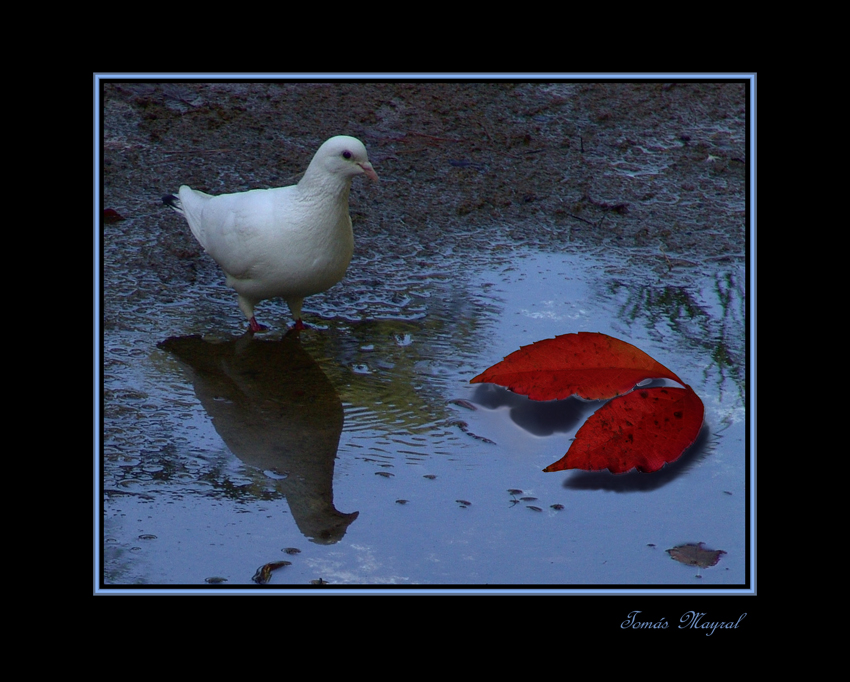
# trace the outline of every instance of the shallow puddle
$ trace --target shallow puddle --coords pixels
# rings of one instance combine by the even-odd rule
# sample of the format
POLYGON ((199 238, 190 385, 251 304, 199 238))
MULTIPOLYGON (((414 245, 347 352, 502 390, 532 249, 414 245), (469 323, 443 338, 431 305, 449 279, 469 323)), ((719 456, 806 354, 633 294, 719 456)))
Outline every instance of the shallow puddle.
POLYGON ((286 559, 290 563, 263 574, 271 586, 431 586, 438 585, 599 586, 742 585, 745 580, 746 495, 745 400, 746 385, 745 274, 741 261, 683 262, 652 252, 575 249, 554 253, 506 243, 419 257, 416 252, 355 262, 342 284, 305 302, 306 331, 298 337, 279 333, 290 320, 283 304, 264 302, 257 314, 274 331, 253 337, 234 337, 244 326, 232 292, 221 285, 199 285, 162 295, 160 282, 137 282, 132 274, 107 270, 104 343, 104 572, 107 585, 249 585, 261 566, 286 559), (538 404, 492 385, 469 385, 469 380, 519 347, 541 339, 578 331, 604 332, 638 346, 691 384, 706 406, 705 424, 697 443, 680 460, 654 474, 542 473, 566 452, 577 429, 597 405, 572 399, 538 404), (665 549, 698 542, 726 552, 719 564, 700 571, 672 560, 665 549))

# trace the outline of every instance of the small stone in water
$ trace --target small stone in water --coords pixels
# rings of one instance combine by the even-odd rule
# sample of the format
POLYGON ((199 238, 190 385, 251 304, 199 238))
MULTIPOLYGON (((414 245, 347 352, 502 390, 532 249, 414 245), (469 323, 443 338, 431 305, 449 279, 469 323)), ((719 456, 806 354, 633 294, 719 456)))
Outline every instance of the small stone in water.
POLYGON ((455 404, 470 410, 475 411, 477 410, 476 406, 468 400, 460 399, 454 399, 449 401, 450 404, 455 404))
POLYGON ((696 544, 688 544, 677 546, 671 549, 666 550, 671 558, 684 564, 704 568, 715 566, 719 562, 721 557, 727 553, 723 550, 714 550, 704 548, 704 543, 701 542, 696 544))
POLYGON ((265 584, 270 580, 272 571, 284 566, 291 565, 291 562, 287 561, 279 561, 277 562, 270 562, 258 568, 252 579, 255 582, 259 584, 265 584))

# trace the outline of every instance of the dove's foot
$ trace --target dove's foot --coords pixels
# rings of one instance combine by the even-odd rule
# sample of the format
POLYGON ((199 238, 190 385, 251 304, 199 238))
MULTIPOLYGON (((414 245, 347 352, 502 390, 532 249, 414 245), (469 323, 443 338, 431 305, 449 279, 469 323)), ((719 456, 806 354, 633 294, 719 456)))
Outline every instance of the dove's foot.
POLYGON ((249 327, 250 331, 255 332, 260 332, 267 331, 268 327, 257 322, 255 318, 256 317, 252 317, 249 322, 249 327))

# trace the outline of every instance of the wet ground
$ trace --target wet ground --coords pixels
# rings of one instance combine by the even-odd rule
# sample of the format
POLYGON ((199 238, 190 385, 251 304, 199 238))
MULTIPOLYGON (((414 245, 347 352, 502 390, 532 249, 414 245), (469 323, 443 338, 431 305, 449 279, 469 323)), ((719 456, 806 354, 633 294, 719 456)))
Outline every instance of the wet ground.
POLYGON ((746 114, 743 84, 305 84, 127 83, 104 85, 104 204, 125 218, 103 226, 103 565, 105 585, 244 586, 265 563, 290 561, 263 576, 273 586, 449 585, 656 586, 740 585, 745 578, 746 211, 746 114), (356 241, 354 261, 341 285, 305 301, 306 333, 287 337, 288 311, 280 301, 260 304, 258 315, 272 333, 243 338, 244 321, 216 266, 196 245, 184 222, 158 200, 184 183, 213 194, 294 183, 323 139, 336 134, 353 134, 365 142, 381 183, 355 182, 350 202, 356 241), (694 449, 657 474, 541 473, 561 456, 592 406, 574 400, 536 404, 492 386, 471 386, 468 380, 523 344, 574 331, 602 331, 639 346, 693 386, 706 405, 706 424, 694 449), (671 560, 665 550, 690 541, 726 551, 718 565, 700 571, 671 560))

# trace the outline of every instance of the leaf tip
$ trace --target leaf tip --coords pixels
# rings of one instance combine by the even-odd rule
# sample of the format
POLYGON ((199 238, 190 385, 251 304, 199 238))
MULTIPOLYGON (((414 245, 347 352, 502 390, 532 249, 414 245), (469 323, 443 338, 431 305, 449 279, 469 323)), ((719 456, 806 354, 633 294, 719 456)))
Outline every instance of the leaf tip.
POLYGON ((566 455, 556 462, 552 463, 542 470, 543 472, 548 473, 562 471, 568 468, 565 464, 566 455))

